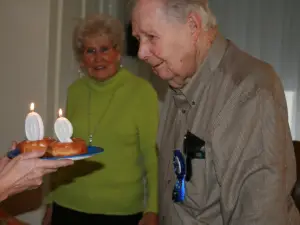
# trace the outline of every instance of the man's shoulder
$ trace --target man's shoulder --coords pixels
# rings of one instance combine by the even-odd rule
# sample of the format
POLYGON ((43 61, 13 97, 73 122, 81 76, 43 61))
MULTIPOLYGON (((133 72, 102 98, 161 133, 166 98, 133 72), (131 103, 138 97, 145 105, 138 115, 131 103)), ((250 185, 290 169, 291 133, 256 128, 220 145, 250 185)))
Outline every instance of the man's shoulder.
POLYGON ((281 86, 281 82, 277 74, 274 69, 270 64, 251 55, 240 49, 231 43, 220 65, 220 69, 224 72, 225 78, 230 79, 234 87, 233 88, 253 89, 260 90, 273 91, 274 88, 281 86))
POLYGON ((264 101, 272 99, 277 104, 285 108, 286 103, 283 86, 278 75, 270 64, 252 56, 236 47, 234 44, 230 44, 220 63, 213 80, 212 85, 214 86, 212 96, 215 98, 217 109, 221 110, 228 104, 237 108, 238 105, 242 104, 246 104, 246 102, 259 101, 264 101))

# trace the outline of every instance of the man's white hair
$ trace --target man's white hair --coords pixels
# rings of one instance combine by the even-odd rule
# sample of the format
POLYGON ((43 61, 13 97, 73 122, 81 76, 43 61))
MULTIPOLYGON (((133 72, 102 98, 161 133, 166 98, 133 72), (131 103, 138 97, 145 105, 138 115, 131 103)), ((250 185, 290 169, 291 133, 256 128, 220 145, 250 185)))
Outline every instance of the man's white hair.
POLYGON ((217 23, 215 15, 213 14, 208 5, 208 0, 162 0, 165 4, 167 11, 168 14, 172 16, 181 21, 184 21, 191 12, 195 12, 199 14, 201 16, 203 27, 205 30, 216 27, 217 23))
MULTIPOLYGON (((185 22, 185 21, 187 17, 191 12, 195 12, 199 14, 201 16, 203 28, 207 30, 211 28, 215 28, 217 25, 217 21, 215 16, 213 13, 210 9, 208 3, 209 0, 159 0, 164 4, 166 11, 166 13, 170 16, 174 17, 175 18, 179 21, 185 22)), ((129 2, 133 8, 139 1, 140 0, 131 0, 129 2)), ((149 0, 147 1, 151 1, 153 0, 149 0)))

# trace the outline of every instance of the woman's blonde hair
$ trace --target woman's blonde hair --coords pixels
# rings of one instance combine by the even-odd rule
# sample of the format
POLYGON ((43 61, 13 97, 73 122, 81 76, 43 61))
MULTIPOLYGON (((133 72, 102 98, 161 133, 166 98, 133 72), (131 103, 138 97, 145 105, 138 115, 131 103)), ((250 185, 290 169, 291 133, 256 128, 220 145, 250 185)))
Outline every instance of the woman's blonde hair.
POLYGON ((75 56, 78 61, 81 61, 84 50, 84 40, 87 38, 91 38, 99 36, 107 36, 111 41, 116 50, 122 53, 124 45, 124 28, 119 20, 109 15, 101 14, 96 14, 87 17, 84 19, 80 20, 74 29, 73 34, 73 49, 75 56))

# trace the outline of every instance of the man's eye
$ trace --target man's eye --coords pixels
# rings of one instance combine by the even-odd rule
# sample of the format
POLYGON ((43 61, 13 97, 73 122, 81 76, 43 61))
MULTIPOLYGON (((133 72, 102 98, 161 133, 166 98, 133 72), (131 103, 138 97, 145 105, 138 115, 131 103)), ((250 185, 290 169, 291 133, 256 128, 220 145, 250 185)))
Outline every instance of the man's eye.
POLYGON ((148 34, 147 36, 149 40, 153 40, 155 37, 156 36, 152 35, 148 34))
POLYGON ((93 54, 97 51, 93 48, 87 48, 86 51, 87 54, 93 54))

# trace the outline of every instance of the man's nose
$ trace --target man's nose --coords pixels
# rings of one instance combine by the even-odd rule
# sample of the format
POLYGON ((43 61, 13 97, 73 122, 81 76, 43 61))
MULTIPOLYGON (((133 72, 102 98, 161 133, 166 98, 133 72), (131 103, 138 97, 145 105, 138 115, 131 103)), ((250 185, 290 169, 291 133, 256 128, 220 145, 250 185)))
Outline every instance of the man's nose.
POLYGON ((139 45, 138 56, 141 60, 147 61, 147 58, 151 55, 149 46, 145 41, 141 41, 139 45))

